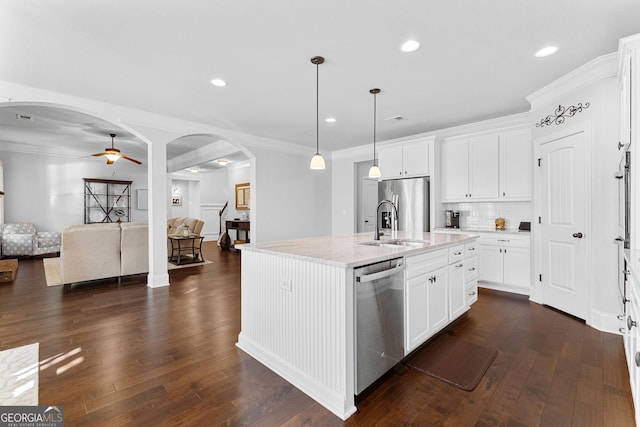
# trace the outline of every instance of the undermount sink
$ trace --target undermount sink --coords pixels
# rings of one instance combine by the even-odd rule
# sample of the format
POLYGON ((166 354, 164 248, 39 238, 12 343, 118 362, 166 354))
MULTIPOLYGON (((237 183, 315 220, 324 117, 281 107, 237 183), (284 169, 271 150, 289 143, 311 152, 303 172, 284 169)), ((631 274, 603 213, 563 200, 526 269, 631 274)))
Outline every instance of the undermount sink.
POLYGON ((377 240, 359 243, 362 245, 385 247, 423 247, 429 244, 429 240, 396 239, 390 240, 377 240))

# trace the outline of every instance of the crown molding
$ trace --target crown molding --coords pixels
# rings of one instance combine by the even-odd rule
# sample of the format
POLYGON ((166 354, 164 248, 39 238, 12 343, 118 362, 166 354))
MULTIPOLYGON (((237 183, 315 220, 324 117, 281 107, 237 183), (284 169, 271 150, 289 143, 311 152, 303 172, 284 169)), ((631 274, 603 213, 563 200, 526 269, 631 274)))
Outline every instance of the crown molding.
POLYGON ((618 61, 617 76, 619 80, 622 80, 626 67, 625 58, 630 54, 632 50, 640 49, 640 33, 632 36, 626 37, 619 40, 618 57, 618 61))
POLYGON ((599 57, 581 66, 535 92, 524 98, 530 103, 532 110, 548 103, 562 96, 594 83, 599 80, 616 76, 616 72, 618 53, 614 52, 599 57))

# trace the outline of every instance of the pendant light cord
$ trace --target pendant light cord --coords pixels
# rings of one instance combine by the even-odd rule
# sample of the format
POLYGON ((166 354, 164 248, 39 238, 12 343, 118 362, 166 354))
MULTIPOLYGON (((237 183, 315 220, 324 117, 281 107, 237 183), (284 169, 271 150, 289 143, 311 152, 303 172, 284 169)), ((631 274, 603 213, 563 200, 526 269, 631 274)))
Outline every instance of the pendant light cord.
POLYGON ((374 145, 373 143, 374 157, 374 166, 377 166, 376 151, 376 127, 377 107, 377 93, 374 92, 374 102, 373 123, 373 139, 374 145))
POLYGON ((316 154, 319 154, 319 65, 317 62, 316 67, 316 141, 317 149, 316 154))

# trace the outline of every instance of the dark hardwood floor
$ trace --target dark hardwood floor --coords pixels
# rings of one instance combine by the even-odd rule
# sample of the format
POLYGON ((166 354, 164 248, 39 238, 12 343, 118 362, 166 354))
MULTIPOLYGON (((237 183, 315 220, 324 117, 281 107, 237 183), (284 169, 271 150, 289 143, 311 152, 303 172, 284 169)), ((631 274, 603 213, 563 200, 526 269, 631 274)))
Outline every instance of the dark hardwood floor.
POLYGON ((240 254, 221 252, 214 242, 205 244, 205 256, 215 263, 170 272, 171 287, 150 290, 142 277, 126 278, 119 288, 114 280, 69 287, 46 287, 42 259, 21 259, 15 282, 0 283, 0 351, 39 341, 41 366, 39 389, 40 405, 65 405, 65 425, 104 426, 210 426, 223 425, 420 426, 634 426, 633 409, 621 337, 593 330, 580 321, 516 295, 484 290, 471 310, 444 331, 474 343, 499 350, 499 354, 474 392, 465 392, 401 364, 360 399, 357 413, 344 422, 234 346, 240 329, 240 254))

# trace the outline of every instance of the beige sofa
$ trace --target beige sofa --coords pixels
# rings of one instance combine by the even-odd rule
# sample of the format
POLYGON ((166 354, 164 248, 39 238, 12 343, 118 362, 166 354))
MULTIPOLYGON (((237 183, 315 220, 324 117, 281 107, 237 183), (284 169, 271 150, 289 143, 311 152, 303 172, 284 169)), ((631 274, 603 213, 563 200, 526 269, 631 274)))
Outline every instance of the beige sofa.
POLYGON ((148 272, 148 225, 144 223, 110 223, 108 224, 87 224, 70 226, 63 230, 60 261, 60 277, 63 284, 73 283, 148 272))

